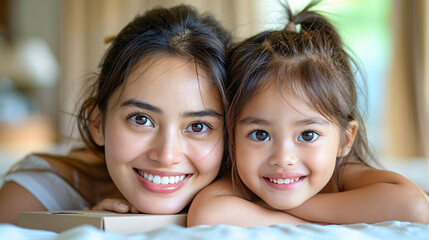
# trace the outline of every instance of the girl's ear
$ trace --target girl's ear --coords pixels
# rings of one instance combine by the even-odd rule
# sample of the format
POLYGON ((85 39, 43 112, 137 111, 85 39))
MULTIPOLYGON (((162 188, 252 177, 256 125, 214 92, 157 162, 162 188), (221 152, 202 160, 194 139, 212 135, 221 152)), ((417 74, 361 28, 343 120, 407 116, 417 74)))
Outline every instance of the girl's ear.
POLYGON ((90 132, 96 144, 100 146, 104 146, 104 139, 103 124, 101 111, 100 111, 98 106, 94 106, 92 107, 88 107, 87 109, 87 113, 90 114, 88 120, 89 118, 89 124, 88 122, 90 132))
POLYGON ((353 121, 350 121, 348 126, 345 132, 345 142, 338 152, 337 157, 343 157, 349 154, 349 153, 352 148, 358 129, 358 124, 355 120, 351 120, 353 121))

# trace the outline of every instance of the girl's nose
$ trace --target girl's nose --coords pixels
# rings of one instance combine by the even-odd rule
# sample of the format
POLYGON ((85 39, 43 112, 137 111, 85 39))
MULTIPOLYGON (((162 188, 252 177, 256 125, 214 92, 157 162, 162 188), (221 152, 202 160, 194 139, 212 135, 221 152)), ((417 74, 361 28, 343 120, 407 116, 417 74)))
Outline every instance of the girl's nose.
POLYGON ((148 157, 153 161, 162 166, 168 166, 177 164, 181 162, 182 155, 179 133, 171 130, 163 132, 158 135, 156 140, 152 142, 153 146, 150 149, 148 153, 148 157))
POLYGON ((282 144, 282 145, 279 144, 278 146, 274 146, 274 150, 269 158, 269 164, 270 164, 277 167, 282 168, 295 165, 298 161, 298 159, 299 159, 294 150, 294 147, 286 144, 282 144))

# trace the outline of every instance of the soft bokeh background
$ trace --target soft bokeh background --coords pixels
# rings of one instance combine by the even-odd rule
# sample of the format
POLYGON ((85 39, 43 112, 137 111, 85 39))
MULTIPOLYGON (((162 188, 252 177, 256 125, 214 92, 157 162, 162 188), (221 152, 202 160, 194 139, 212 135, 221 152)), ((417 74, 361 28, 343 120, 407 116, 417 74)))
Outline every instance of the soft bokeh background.
MULTIPOLYGON (((0 173, 5 172, 12 163, 33 151, 66 152, 71 146, 70 137, 78 138, 73 115, 85 82, 97 69, 98 63, 108 46, 103 43, 103 37, 116 33, 137 14, 157 6, 171 6, 181 3, 194 5, 202 12, 209 11, 229 29, 237 40, 242 39, 265 29, 278 29, 284 27, 285 19, 279 0, 192 0, 185 1, 169 0, 0 0, 0 173)), ((426 68, 429 58, 429 2, 424 0, 325 0, 318 7, 334 24, 360 63, 368 82, 368 105, 366 111, 368 135, 378 157, 388 168, 402 173, 429 189, 429 171, 427 162, 429 151, 428 129, 429 91, 429 72, 426 68)), ((297 11, 307 4, 309 0, 290 0, 289 4, 297 11)))

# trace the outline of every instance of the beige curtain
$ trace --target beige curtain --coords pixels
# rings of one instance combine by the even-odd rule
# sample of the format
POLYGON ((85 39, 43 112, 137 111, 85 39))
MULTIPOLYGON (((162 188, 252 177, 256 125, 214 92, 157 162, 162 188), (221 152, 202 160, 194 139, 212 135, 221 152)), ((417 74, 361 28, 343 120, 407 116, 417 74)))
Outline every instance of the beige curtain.
POLYGON ((429 19, 427 15, 429 12, 429 3, 424 0, 415 0, 411 1, 399 0, 395 0, 392 16, 392 26, 394 49, 391 70, 387 85, 387 106, 385 122, 386 123, 388 143, 384 155, 396 158, 413 157, 429 157, 429 123, 428 119, 429 105, 429 73, 428 69, 429 59, 429 34, 427 30, 429 26, 429 19))
POLYGON ((59 87, 60 97, 59 107, 63 112, 59 117, 60 138, 66 139, 71 135, 77 138, 78 134, 73 117, 70 113, 74 113, 76 103, 81 92, 82 81, 86 80, 90 74, 96 72, 98 64, 107 47, 102 41, 105 36, 119 32, 136 15, 157 6, 170 7, 181 3, 194 5, 201 12, 210 12, 229 30, 238 38, 249 36, 259 30, 255 25, 257 16, 255 9, 256 0, 195 0, 191 1, 165 0, 128 0, 124 1, 108 0, 63 0, 62 5, 60 43, 60 62, 62 70, 61 82, 59 87))

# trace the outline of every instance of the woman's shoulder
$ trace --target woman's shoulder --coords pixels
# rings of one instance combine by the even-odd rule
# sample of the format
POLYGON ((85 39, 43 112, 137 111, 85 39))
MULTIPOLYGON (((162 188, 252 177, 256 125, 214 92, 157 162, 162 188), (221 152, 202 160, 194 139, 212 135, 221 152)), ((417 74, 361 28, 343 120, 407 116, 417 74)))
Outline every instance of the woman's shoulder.
POLYGON ((37 153, 30 156, 42 159, 47 162, 52 169, 59 174, 64 177, 69 175, 73 175, 76 170, 81 174, 85 175, 93 179, 102 181, 110 179, 105 162, 103 157, 89 150, 85 149, 78 150, 73 150, 66 154, 37 153))
POLYGON ((88 150, 84 149, 82 150, 73 150, 66 154, 37 153, 29 155, 24 159, 14 168, 8 173, 20 172, 30 174, 33 172, 44 173, 48 175, 53 174, 64 180, 67 184, 82 196, 85 200, 91 204, 94 204, 101 198, 116 196, 120 194, 112 182, 105 163, 104 158, 88 150))

